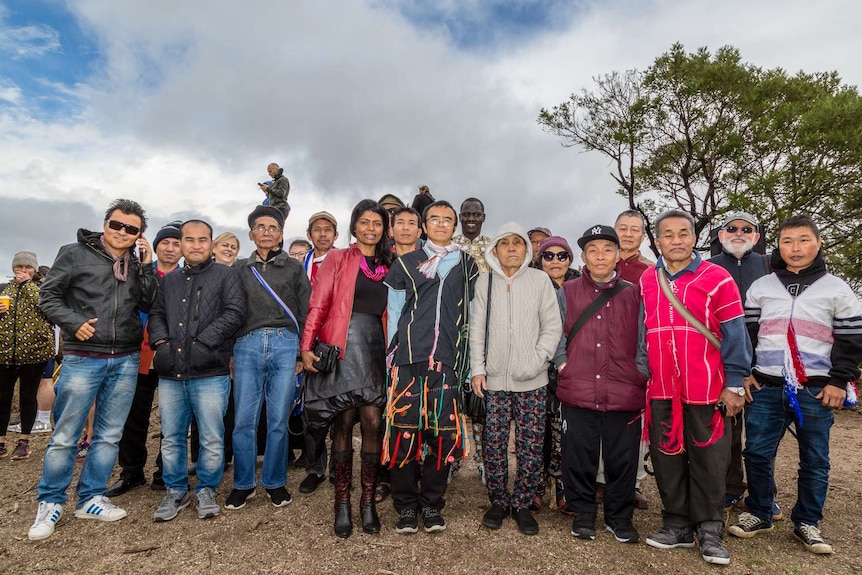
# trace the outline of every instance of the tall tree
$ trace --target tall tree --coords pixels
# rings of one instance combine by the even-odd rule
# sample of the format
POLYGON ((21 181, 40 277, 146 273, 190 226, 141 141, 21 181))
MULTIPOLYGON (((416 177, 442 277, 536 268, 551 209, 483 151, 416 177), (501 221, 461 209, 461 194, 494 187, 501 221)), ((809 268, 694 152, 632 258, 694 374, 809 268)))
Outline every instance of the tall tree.
MULTIPOLYGON (((771 239, 779 221, 794 213, 809 213, 822 226, 831 266, 851 282, 862 284, 862 240, 852 233, 862 220, 862 100, 854 87, 843 86, 837 73, 789 75, 781 69, 765 70, 744 62, 735 48, 723 47, 712 56, 705 47, 689 54, 677 43, 644 72, 611 73, 595 79, 595 90, 582 90, 551 110, 541 109, 538 121, 545 130, 561 138, 563 145, 602 152, 616 168, 611 175, 632 209, 637 209, 651 220, 659 211, 669 208, 683 209, 693 216, 704 248, 708 231, 728 209, 745 209, 762 218, 771 239)), ((650 229, 650 241, 656 253, 650 229)))

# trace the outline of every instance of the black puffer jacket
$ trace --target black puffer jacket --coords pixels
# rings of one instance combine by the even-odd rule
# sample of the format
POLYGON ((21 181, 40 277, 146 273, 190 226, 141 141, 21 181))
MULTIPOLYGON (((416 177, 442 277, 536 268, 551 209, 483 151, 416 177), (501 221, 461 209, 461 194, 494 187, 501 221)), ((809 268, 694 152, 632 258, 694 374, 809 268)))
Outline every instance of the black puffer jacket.
POLYGON ((158 285, 152 265, 142 265, 131 250, 130 270, 126 281, 114 279, 113 261, 101 245, 101 233, 78 229, 78 243, 62 246, 41 287, 40 294, 40 308, 48 318, 62 329, 64 352, 79 351, 122 355, 139 351, 144 328, 138 311, 149 312, 158 290, 158 285), (79 327, 92 318, 98 318, 93 337, 81 342, 74 336, 79 327))
POLYGON ((197 266, 186 266, 179 271, 164 276, 160 290, 149 316, 149 340, 156 350, 153 366, 161 378, 179 380, 228 375, 232 344, 231 338, 245 321, 246 313, 245 293, 238 271, 208 260, 197 266))
POLYGON ((722 267, 730 273, 738 287, 744 304, 746 295, 752 283, 761 277, 769 274, 772 270, 767 256, 756 253, 750 250, 743 255, 741 259, 733 255, 722 249, 722 252, 708 260, 710 263, 714 263, 722 267))

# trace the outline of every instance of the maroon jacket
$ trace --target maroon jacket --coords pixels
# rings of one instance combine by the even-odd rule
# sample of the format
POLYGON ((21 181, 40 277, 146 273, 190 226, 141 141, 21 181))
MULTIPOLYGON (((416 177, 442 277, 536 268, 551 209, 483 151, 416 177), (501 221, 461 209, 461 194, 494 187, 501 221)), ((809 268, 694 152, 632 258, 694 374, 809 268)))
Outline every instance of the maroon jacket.
POLYGON ((587 321, 576 335, 566 353, 565 349, 566 337, 583 310, 604 290, 613 288, 620 276, 602 285, 595 284, 586 270, 583 276, 566 282, 558 293, 563 319, 563 336, 555 360, 556 365, 567 362, 565 369, 558 376, 557 398, 565 405, 599 411, 641 411, 645 405, 646 365, 645 346, 639 343, 645 335, 642 326, 640 293, 636 286, 625 287, 587 321))
MULTIPOLYGON (((354 243, 347 248, 330 250, 317 272, 309 303, 309 308, 300 344, 300 351, 311 351, 316 337, 328 344, 340 347, 342 351, 338 359, 344 358, 349 324, 353 308, 356 280, 363 255, 354 243)), ((384 312, 383 322, 384 330, 386 326, 386 316, 384 312)))

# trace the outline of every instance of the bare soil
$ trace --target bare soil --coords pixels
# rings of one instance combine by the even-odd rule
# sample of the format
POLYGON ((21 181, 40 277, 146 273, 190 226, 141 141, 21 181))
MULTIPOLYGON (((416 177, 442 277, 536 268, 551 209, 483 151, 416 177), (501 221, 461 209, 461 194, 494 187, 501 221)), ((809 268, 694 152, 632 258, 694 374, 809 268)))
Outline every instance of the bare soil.
MULTIPOLYGON (((276 510, 261 493, 240 511, 224 511, 216 520, 200 521, 192 505, 171 522, 154 524, 151 517, 163 494, 143 486, 113 500, 128 511, 129 517, 112 524, 74 519, 71 500, 52 538, 32 543, 25 536, 36 512, 35 492, 48 435, 32 436, 33 455, 26 461, 0 460, 0 574, 68 574, 112 573, 156 575, 229 573, 250 574, 286 573, 299 574, 340 573, 387 574, 464 573, 487 575, 499 573, 676 574, 724 572, 738 574, 820 573, 839 574, 862 574, 859 539, 862 528, 862 502, 858 480, 862 477, 862 414, 841 410, 832 431, 832 466, 829 491, 822 531, 837 553, 828 557, 810 554, 793 538, 790 520, 779 521, 774 532, 751 540, 725 539, 733 560, 728 568, 705 565, 697 549, 660 551, 644 545, 621 545, 603 530, 593 542, 572 539, 570 518, 545 508, 537 517, 542 531, 535 537, 521 536, 510 519, 499 532, 488 531, 479 524, 489 502, 471 461, 453 481, 447 493, 445 533, 402 536, 393 533, 395 514, 389 499, 379 507, 384 529, 380 535, 364 535, 357 523, 353 536, 343 541, 332 533, 332 488, 328 482, 310 496, 297 493, 305 471, 291 467, 287 484, 294 497, 293 504, 276 510)), ((788 515, 795 498, 798 454, 795 439, 789 435, 782 442, 777 465, 778 500, 788 515)), ((653 478, 648 478, 642 487, 651 502, 649 511, 636 511, 635 524, 643 538, 660 526, 660 502, 653 478)), ((232 474, 228 471, 217 494, 221 503, 230 491, 232 474)), ((157 433, 158 413, 154 408, 153 427, 157 433)), ((151 455, 157 447, 156 439, 150 439, 151 455)), ((354 476, 358 484, 358 457, 354 476)), ((359 493, 354 489, 354 506, 359 493)))

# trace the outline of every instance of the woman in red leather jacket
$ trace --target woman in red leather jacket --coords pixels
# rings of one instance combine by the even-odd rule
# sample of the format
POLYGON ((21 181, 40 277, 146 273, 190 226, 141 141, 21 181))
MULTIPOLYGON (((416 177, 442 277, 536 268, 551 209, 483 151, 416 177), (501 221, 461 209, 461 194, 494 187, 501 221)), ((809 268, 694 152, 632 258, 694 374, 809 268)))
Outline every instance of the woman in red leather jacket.
POLYGON ((360 515, 363 531, 377 534, 381 528, 374 501, 381 451, 381 410, 385 402, 386 347, 384 314, 387 302, 387 288, 383 283, 393 256, 386 247, 388 212, 375 201, 367 199, 359 202, 353 210, 350 222, 350 231, 357 241, 345 249, 332 250, 320 267, 309 304, 309 310, 300 346, 304 367, 308 372, 305 393, 305 406, 308 422, 307 433, 318 434, 316 445, 324 446, 323 433, 331 424, 333 429, 332 455, 335 478, 335 513, 334 532, 345 539, 352 533, 351 509, 349 500, 352 471, 352 431, 356 421, 360 421, 362 434, 360 515), (330 373, 319 373, 312 364, 319 359, 312 350, 316 339, 342 349, 335 367, 330 373))

